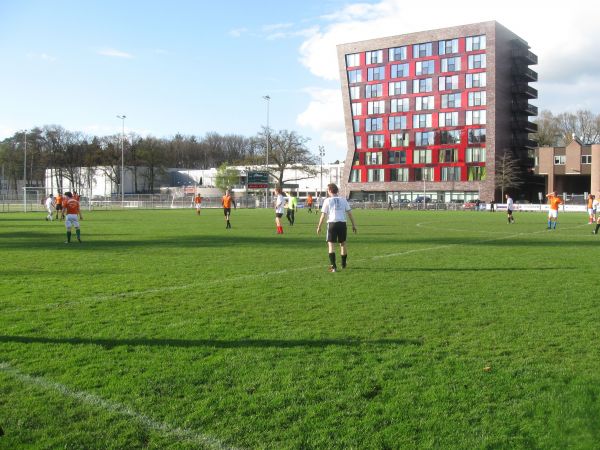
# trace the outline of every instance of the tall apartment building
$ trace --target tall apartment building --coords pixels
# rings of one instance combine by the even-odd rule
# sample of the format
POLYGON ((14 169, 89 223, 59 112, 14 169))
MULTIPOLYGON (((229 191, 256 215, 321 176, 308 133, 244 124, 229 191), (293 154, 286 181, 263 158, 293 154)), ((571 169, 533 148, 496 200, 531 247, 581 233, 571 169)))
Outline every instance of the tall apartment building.
POLYGON ((495 197, 497 153, 511 152, 524 166, 533 167, 533 151, 536 143, 528 138, 537 128, 527 118, 537 115, 537 108, 529 104, 528 100, 537 98, 537 91, 528 84, 537 81, 537 74, 527 66, 537 64, 537 56, 530 51, 527 42, 495 21, 467 25, 344 44, 337 47, 341 79, 348 150, 344 172, 348 176, 343 192, 352 198, 410 200, 423 195, 439 201, 482 199, 488 201, 495 197))

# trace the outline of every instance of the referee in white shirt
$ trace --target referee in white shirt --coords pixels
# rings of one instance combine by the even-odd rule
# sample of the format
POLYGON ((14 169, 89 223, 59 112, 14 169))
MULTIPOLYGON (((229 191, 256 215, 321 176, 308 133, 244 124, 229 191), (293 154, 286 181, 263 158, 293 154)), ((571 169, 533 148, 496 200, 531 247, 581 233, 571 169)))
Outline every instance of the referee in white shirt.
POLYGON ((321 216, 317 228, 317 234, 320 234, 321 225, 327 215, 327 237, 328 251, 330 263, 329 272, 336 272, 337 270, 335 249, 334 244, 338 241, 340 245, 342 264, 342 268, 346 268, 347 254, 346 239, 347 233, 346 215, 351 219, 353 233, 357 231, 354 219, 349 204, 345 199, 338 196, 339 189, 336 184, 332 183, 328 185, 328 196, 323 203, 321 211, 321 216))
POLYGON ((507 211, 507 216, 508 224, 514 223, 515 221, 513 215, 514 204, 513 200, 508 193, 504 196, 506 197, 507 211))

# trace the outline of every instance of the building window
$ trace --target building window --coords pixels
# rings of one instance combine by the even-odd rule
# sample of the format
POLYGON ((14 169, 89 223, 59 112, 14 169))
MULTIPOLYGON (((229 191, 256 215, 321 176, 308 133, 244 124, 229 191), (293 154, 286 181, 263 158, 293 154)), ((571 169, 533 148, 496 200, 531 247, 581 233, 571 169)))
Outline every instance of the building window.
POLYGON ((485 162, 486 158, 486 148, 467 148, 465 153, 465 157, 466 163, 476 163, 485 162))
POLYGON ((592 160, 592 155, 581 155, 581 164, 591 164, 592 160))
POLYGON ((384 170, 382 169, 368 169, 368 182, 379 182, 383 181, 383 176, 384 170))
POLYGON ((399 168, 397 169, 390 169, 390 181, 406 182, 409 181, 409 172, 408 168, 399 168))
POLYGON ((391 141, 391 147, 408 147, 409 143, 409 133, 393 133, 390 135, 391 141))
POLYGON ((476 143, 485 143, 486 139, 486 133, 485 128, 479 128, 475 129, 469 129, 468 132, 468 142, 469 144, 476 143))
POLYGON ((353 100, 360 99, 360 86, 353 86, 355 87, 350 87, 350 98, 353 100))
POLYGON ((382 80, 385 78, 385 69, 383 66, 381 67, 368 68, 368 77, 367 81, 382 80))
POLYGON ((443 144, 459 144, 461 141, 461 134, 460 130, 450 130, 448 131, 441 131, 440 134, 440 143, 443 144))
POLYGON ((461 106, 461 94, 457 93, 455 94, 442 94, 441 99, 441 107, 444 108, 460 108, 461 106))
POLYGON ((439 41, 438 50, 439 55, 458 53, 458 39, 450 39, 452 40, 447 40, 439 41))
POLYGON ((398 47, 389 49, 389 61, 395 61, 406 60, 407 58, 407 47, 405 46, 401 46, 403 47, 398 47))
POLYGON ((362 81, 362 70, 358 69, 359 70, 354 70, 348 71, 348 80, 350 84, 363 82, 362 81))
POLYGON ((369 135, 368 138, 368 148, 382 148, 384 144, 384 136, 382 135, 369 135))
POLYGON ((376 101, 368 102, 368 113, 369 115, 378 114, 384 114, 385 112, 385 101, 381 100, 382 101, 376 101))
POLYGON ((381 84, 372 84, 370 85, 366 85, 365 90, 365 98, 369 98, 380 97, 383 95, 383 85, 381 84))
POLYGON ((397 82, 390 82, 389 85, 389 94, 390 96, 407 94, 407 82, 405 81, 401 81, 397 82))
POLYGON ((486 92, 484 91, 479 91, 475 92, 469 92, 468 95, 468 106, 485 106, 486 104, 486 92))
POLYGON ((406 162, 406 151, 391 151, 389 152, 388 153, 388 163, 391 164, 405 164, 406 162))
POLYGON ((432 90, 432 78, 427 78, 423 79, 417 79, 413 80, 413 93, 422 93, 431 92, 432 90))
POLYGON ((391 111, 392 113, 409 111, 409 99, 407 98, 402 98, 400 99, 391 99, 390 101, 390 105, 391 111))
POLYGON ((452 58, 445 58, 441 60, 441 72, 449 72, 460 71, 461 69, 461 61, 460 57, 454 57, 452 58))
POLYGON ((478 69, 485 68, 486 66, 486 55, 484 54, 476 54, 474 55, 469 55, 468 58, 468 69, 478 69))
POLYGON ((428 60, 426 61, 419 61, 415 63, 415 75, 418 76, 432 74, 434 73, 434 61, 432 60, 428 60))
POLYGON ((485 124, 486 122, 486 111, 484 110, 475 110, 473 111, 466 111, 466 125, 485 124))
POLYGON ((457 162, 458 160, 458 153, 457 149, 440 149, 439 152, 439 158, 438 162, 441 163, 448 163, 457 162))
POLYGON ((484 50, 486 47, 486 37, 485 35, 482 35, 478 36, 466 37, 466 51, 484 50))
POLYGON ((466 88, 478 88, 485 87, 486 85, 486 74, 484 73, 475 73, 473 74, 467 74, 466 77, 466 88))
POLYGON ((415 132, 415 146, 421 146, 434 145, 434 141, 435 133, 432 131, 428 132, 415 132))
POLYGON ((452 126, 458 126, 459 124, 459 116, 458 112, 449 112, 447 113, 439 113, 438 124, 439 127, 452 126))
POLYGON ((434 109, 434 96, 427 96, 425 97, 417 97, 416 99, 415 110, 419 111, 422 110, 430 110, 434 109))
POLYGON ((392 131, 393 130, 403 130, 407 128, 407 120, 406 116, 390 116, 388 122, 388 130, 392 131))
POLYGON ((355 67, 360 65, 360 54, 349 54, 347 55, 346 56, 346 66, 349 67, 355 67))
POLYGON ((358 183, 361 182, 361 170, 359 169, 352 169, 350 173, 350 182, 354 183, 358 183))
POLYGON ((391 78, 398 78, 405 77, 409 76, 409 65, 410 64, 407 63, 403 64, 396 64, 391 66, 391 78))
POLYGON ((439 77, 439 89, 440 91, 449 90, 459 89, 459 80, 458 75, 452 75, 454 76, 439 77))
POLYGON ((413 150, 413 164, 426 164, 431 163, 431 150, 427 149, 415 149, 417 150, 413 150))
POLYGON ((467 168, 467 175, 468 181, 482 181, 486 179, 486 168, 482 166, 471 166, 467 168))
POLYGON ((378 64, 383 62, 383 50, 377 50, 375 51, 370 51, 366 52, 366 63, 367 65, 372 64, 378 64))
POLYGON ((423 128, 432 127, 432 114, 417 114, 413 115, 413 128, 423 128))
POLYGON ((353 131, 356 133, 360 131, 360 120, 356 119, 354 119, 353 122, 353 131))
POLYGON ((379 117, 381 118, 369 118, 365 119, 365 131, 369 132, 372 131, 382 131, 383 129, 383 118, 379 117))
POLYGON ((413 45, 413 57, 415 58, 419 58, 432 56, 433 52, 432 54, 433 44, 431 43, 424 43, 422 44, 417 44, 413 45))
POLYGON ((442 167, 441 170, 441 181, 460 181, 461 177, 461 171, 460 167, 442 167))
POLYGON ((382 152, 366 152, 365 155, 365 165, 381 165, 382 163, 382 152))
POLYGON ((555 155, 554 158, 554 165, 565 165, 566 163, 566 155, 555 155))
POLYGON ((353 117, 362 115, 362 105, 360 102, 356 102, 351 104, 352 110, 352 115, 353 117))
POLYGON ((357 149, 361 149, 362 147, 362 137, 360 136, 355 136, 355 148, 357 149))
POLYGON ((433 174, 434 172, 432 167, 424 167, 420 168, 415 168, 414 171, 415 177, 415 181, 433 181, 434 179, 433 174))

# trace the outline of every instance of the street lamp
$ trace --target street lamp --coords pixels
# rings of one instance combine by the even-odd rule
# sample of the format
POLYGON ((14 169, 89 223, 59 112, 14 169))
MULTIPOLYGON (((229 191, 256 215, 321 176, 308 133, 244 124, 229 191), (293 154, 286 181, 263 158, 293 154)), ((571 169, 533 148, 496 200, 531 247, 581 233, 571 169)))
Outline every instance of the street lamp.
POLYGON ((116 117, 122 120, 122 126, 121 149, 121 193, 122 207, 124 203, 124 141, 125 137, 124 126, 126 115, 117 115, 116 117))
POLYGON ((266 164, 265 168, 267 173, 267 185, 265 193, 265 208, 268 208, 269 184, 269 171, 268 167, 269 163, 269 154, 270 136, 269 119, 270 95, 266 95, 262 97, 266 102, 267 106, 267 110, 266 141, 266 164))
POLYGON ((324 146, 319 146, 320 166, 320 188, 319 197, 320 197, 323 191, 323 158, 325 155, 325 150, 324 146))

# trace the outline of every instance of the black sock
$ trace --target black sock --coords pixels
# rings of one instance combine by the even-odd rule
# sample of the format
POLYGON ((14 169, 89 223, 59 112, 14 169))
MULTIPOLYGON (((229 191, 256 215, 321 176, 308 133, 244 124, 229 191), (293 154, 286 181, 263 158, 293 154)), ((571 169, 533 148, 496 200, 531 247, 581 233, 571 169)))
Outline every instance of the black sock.
POLYGON ((597 223, 595 228, 595 232, 597 235, 599 228, 600 230, 600 223, 597 223))
POLYGON ((341 255, 342 263, 342 267, 346 267, 347 255, 346 253, 345 255, 341 255))
POLYGON ((336 254, 334 253, 329 253, 329 259, 331 264, 335 269, 336 265, 336 254))
POLYGON ((70 242, 71 240, 71 231, 69 231, 65 234, 67 234, 67 242, 70 242))

